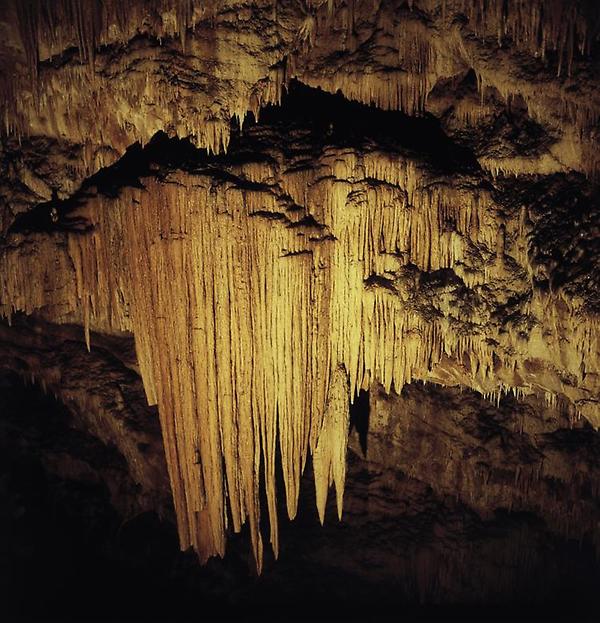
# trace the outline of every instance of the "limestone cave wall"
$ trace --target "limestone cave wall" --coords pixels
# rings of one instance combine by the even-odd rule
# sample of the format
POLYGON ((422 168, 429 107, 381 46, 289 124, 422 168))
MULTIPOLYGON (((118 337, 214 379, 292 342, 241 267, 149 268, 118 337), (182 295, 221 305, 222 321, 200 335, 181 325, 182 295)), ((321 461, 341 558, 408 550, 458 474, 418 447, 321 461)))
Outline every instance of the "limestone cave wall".
MULTIPOLYGON (((104 502, 124 518, 151 513, 176 524, 179 548, 192 549, 215 577, 248 546, 265 596, 309 568, 346 577, 358 596, 399 586, 398 601, 437 603, 522 599, 527 593, 542 601, 569 577, 587 589, 598 577, 600 376, 600 156, 600 6, 592 0, 147 0, 3 0, 0 21, 0 110, 3 121, 0 156, 0 365, 7 396, 26 382, 49 395, 46 410, 63 409, 57 432, 44 426, 45 443, 31 432, 36 420, 19 422, 7 397, 5 439, 22 439, 23 453, 42 453, 42 466, 57 478, 105 487, 104 502), (94 452, 84 457, 71 435, 83 435, 94 452), (302 559, 303 538, 315 551, 302 559)), ((246 583, 236 575, 226 586, 252 604, 246 583)))

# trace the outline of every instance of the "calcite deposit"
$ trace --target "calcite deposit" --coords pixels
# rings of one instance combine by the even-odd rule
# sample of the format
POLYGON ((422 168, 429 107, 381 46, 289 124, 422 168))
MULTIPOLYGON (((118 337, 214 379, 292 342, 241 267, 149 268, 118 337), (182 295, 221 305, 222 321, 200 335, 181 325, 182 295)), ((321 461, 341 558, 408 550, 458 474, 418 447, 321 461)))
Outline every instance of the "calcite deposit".
POLYGON ((101 440, 117 446, 148 501, 160 499, 162 448, 146 438, 142 414, 156 404, 181 548, 194 547, 202 561, 225 552, 227 534, 248 524, 257 568, 262 566, 264 536, 278 555, 278 498, 284 499, 288 517, 296 517, 304 467, 312 465, 318 514, 323 522, 330 487, 342 521, 351 407, 361 392, 371 391, 372 413, 386 412, 385 424, 375 430, 381 466, 400 469, 444 494, 455 495, 483 516, 512 505, 541 514, 555 533, 577 533, 596 542, 599 511, 593 452, 574 470, 550 442, 522 438, 573 426, 593 436, 600 423, 600 322, 599 66, 600 6, 593 1, 459 0, 154 0, 150 1, 16 0, 3 2, 0 44, 3 131, 0 158, 0 355, 8 368, 49 387, 101 440), (461 416, 497 430, 493 409, 506 399, 521 416, 521 435, 510 436, 515 455, 484 452, 486 435, 460 426, 461 416), (74 384, 68 368, 87 366, 85 348, 64 358, 49 355, 31 330, 56 336, 79 331, 92 359, 97 349, 113 357, 74 384), (448 409, 448 427, 419 444, 409 428, 437 426, 437 409, 448 409), (516 461, 510 476, 495 477, 493 465, 510 463, 516 461), (553 480, 565 487, 571 510, 554 495, 553 480), (452 452, 472 447, 458 466, 452 452), (115 392, 115 379, 137 390, 115 392), (121 345, 133 336, 134 354, 121 345))

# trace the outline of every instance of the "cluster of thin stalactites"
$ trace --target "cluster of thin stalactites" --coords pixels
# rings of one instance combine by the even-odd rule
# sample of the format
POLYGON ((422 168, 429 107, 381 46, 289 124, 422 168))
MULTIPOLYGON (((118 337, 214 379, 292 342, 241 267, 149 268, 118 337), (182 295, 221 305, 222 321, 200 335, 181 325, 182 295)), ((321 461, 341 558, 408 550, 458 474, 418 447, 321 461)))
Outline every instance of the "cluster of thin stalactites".
MULTIPOLYGON (((291 171, 278 181, 282 192, 304 207, 329 234, 320 237, 282 220, 262 217, 282 212, 276 194, 213 185, 205 177, 177 174, 168 184, 146 179, 145 190, 125 189, 118 200, 96 198, 86 210, 94 226, 92 234, 69 234, 66 248, 47 236, 4 252, 0 276, 1 312, 46 310, 58 322, 78 320, 89 330, 133 331, 141 373, 149 402, 158 405, 182 548, 193 545, 202 559, 225 552, 225 533, 248 522, 258 567, 262 560, 259 487, 265 485, 272 547, 278 551, 276 457, 280 454, 288 516, 296 515, 301 476, 310 454, 313 462, 319 516, 324 519, 328 489, 335 485, 339 515, 342 511, 349 404, 360 390, 380 382, 386 391, 398 390, 418 377, 450 384, 464 383, 495 399, 508 390, 526 394, 543 381, 548 395, 567 390, 556 376, 529 374, 524 362, 529 357, 568 367, 580 383, 597 362, 598 332, 595 323, 565 315, 564 308, 535 295, 527 311, 544 323, 527 337, 491 325, 488 317, 468 317, 469 334, 449 322, 453 311, 440 301, 436 317, 424 316, 399 290, 368 286, 370 275, 393 275, 409 263, 424 271, 452 268, 472 288, 505 276, 505 251, 526 264, 526 249, 505 249, 507 233, 498 223, 488 191, 426 186, 410 161, 329 154, 323 156, 332 173, 316 183, 309 171, 291 171), (487 265, 478 272, 467 268, 474 247, 487 265), (364 181, 375 177, 384 183, 374 187, 364 181)), ((252 181, 263 181, 274 173, 268 164, 248 163, 241 173, 252 181)))
MULTIPOLYGON (((488 318, 472 318, 473 333, 460 335, 448 321, 449 309, 437 309, 437 317, 426 318, 394 291, 364 287, 371 275, 392 274, 409 262, 424 272, 451 267, 469 288, 503 276, 504 233, 500 233, 489 195, 485 191, 430 187, 424 192, 412 164, 372 156, 357 157, 355 153, 331 159, 331 179, 317 186, 309 173, 290 174, 281 180, 282 190, 326 227, 332 235, 316 241, 277 221, 256 219, 252 214, 280 211, 276 197, 230 188, 215 193, 185 175, 176 185, 148 181, 147 192, 127 189, 116 202, 99 198, 90 213, 96 229, 90 235, 69 234, 67 251, 47 238, 4 252, 0 277, 0 308, 7 317, 16 309, 30 313, 44 309, 57 321, 81 320, 89 346, 89 329, 134 332, 140 367, 149 402, 158 404, 182 547, 194 546, 202 558, 224 553, 228 521, 236 531, 249 522, 258 567, 262 559, 259 486, 265 484, 272 548, 278 550, 275 474, 278 450, 280 455, 289 517, 296 514, 301 473, 312 454, 318 510, 323 521, 328 489, 334 484, 341 515, 349 401, 376 382, 397 391, 416 378, 465 383, 496 399, 504 392, 532 390, 521 363, 529 356, 563 365, 579 380, 598 355, 597 325, 564 317, 548 300, 535 296, 529 306, 546 324, 526 339, 509 331, 489 336, 488 318), (486 266, 476 272, 465 261, 475 246, 486 266), (389 185, 355 188, 348 180, 381 179, 389 185), (490 336, 511 357, 491 347, 490 336)), ((159 15, 162 36, 181 37, 206 15, 207 2, 159 0, 127 7, 119 0, 96 3, 94 12, 81 0, 32 0, 15 4, 22 42, 33 79, 38 80, 38 61, 74 42, 84 62, 93 67, 96 46, 108 41, 128 41, 150 14, 159 15)), ((575 51, 588 52, 591 38, 580 13, 565 2, 492 1, 486 4, 466 1, 441 5, 441 11, 462 10, 482 35, 494 29, 535 53, 558 49, 560 64, 570 68, 575 51)), ((411 72, 353 80, 338 75, 317 84, 382 108, 421 112, 437 77, 450 72, 447 57, 421 25, 412 25, 398 45, 402 62, 411 72)), ((60 83, 48 82, 36 105, 53 111, 58 98, 67 112, 45 115, 47 133, 59 135, 81 96, 75 87, 90 68, 74 67, 66 100, 60 83)), ((242 88, 230 110, 242 119, 246 111, 278 100, 286 79, 298 69, 291 60, 285 77, 280 69, 272 70, 260 93, 242 88)), ((215 152, 227 150, 229 121, 179 119, 175 134, 195 137, 197 144, 215 152)), ((127 88, 142 94, 152 89, 146 74, 128 80, 127 88)), ((565 389, 555 374, 539 389, 552 397, 565 389)), ((262 165, 249 164, 245 173, 255 182, 269 178, 262 165)), ((166 110, 180 96, 174 87, 156 95, 166 110)), ((110 87, 101 81, 92 92, 96 107, 110 87)), ((135 138, 142 141, 161 128, 148 125, 135 138)), ((329 12, 341 9, 341 2, 329 1, 329 12)), ((117 94, 125 101, 138 100, 130 93, 117 94)), ((590 124, 594 114, 586 113, 580 125, 590 124)), ((124 115, 118 121, 123 127, 131 121, 124 115)), ((89 139, 82 125, 80 141, 89 139)), ((526 250, 518 258, 526 266, 526 250)), ((90 161, 90 173, 100 164, 90 161)))
MULTIPOLYGON (((69 120, 51 122, 58 109, 66 108, 68 115, 81 116, 76 104, 83 96, 89 108, 109 94, 113 105, 98 108, 119 109, 121 100, 128 101, 127 93, 115 92, 93 69, 94 57, 99 46, 109 43, 127 43, 139 32, 147 32, 159 38, 180 38, 185 49, 186 38, 201 21, 214 14, 217 4, 204 0, 155 0, 126 5, 118 0, 88 3, 81 0, 19 0, 13 7, 32 85, 31 93, 21 90, 14 76, 5 83, 4 124, 7 130, 18 134, 44 130, 50 134, 61 135, 61 126, 69 120), (49 82, 41 88, 38 73, 39 60, 58 54, 71 45, 76 46, 83 64, 70 68, 61 79, 67 85, 49 82), (28 122, 40 107, 48 121, 44 127, 30 126, 28 122), (76 85, 89 82, 87 99, 76 85)), ((358 77, 339 72, 332 76, 303 76, 306 80, 333 91, 341 89, 347 97, 388 109, 401 110, 413 114, 425 110, 427 97, 439 78, 454 75, 457 69, 455 58, 463 57, 461 63, 470 63, 481 78, 505 95, 517 94, 524 97, 536 117, 546 119, 544 108, 548 103, 521 89, 510 77, 486 71, 449 31, 441 34, 427 27, 419 19, 405 19, 396 31, 399 56, 398 71, 358 77)), ((557 72, 571 69, 576 53, 587 54, 594 39, 594 12, 583 2, 512 0, 508 3, 496 0, 484 4, 478 1, 434 2, 421 2, 424 12, 446 15, 446 27, 453 23, 450 15, 465 14, 472 28, 479 36, 497 32, 499 40, 507 34, 518 46, 542 57, 547 50, 558 51, 557 72)), ((197 144, 215 152, 227 149, 229 120, 232 115, 243 117, 248 110, 256 111, 263 104, 278 101, 281 84, 266 86, 261 82, 261 87, 244 85, 217 123, 199 114, 201 124, 195 124, 192 119, 172 119, 177 135, 193 136, 197 144), (276 86, 276 94, 269 93, 276 86)), ((560 91, 551 97, 564 99, 564 113, 580 132, 586 132, 598 119, 597 111, 573 110, 569 93, 560 91)), ((134 122, 135 136, 128 136, 129 142, 147 140, 157 128, 143 127, 147 123, 128 114, 120 122, 122 132, 134 122)), ((126 82, 135 103, 148 92, 148 77, 136 69, 126 82)), ((159 103, 167 90, 171 92, 163 106, 167 109, 182 99, 177 86, 158 83, 149 92, 159 103)), ((367 0, 329 3, 329 12, 358 14, 367 0)), ((95 129, 82 127, 78 139, 83 142, 95 139, 95 129)), ((277 71, 265 69, 267 82, 281 82, 277 71)), ((323 2, 308 2, 306 9, 321 10, 323 2)), ((409 7, 415 15, 421 4, 409 2, 409 7)), ((323 19, 321 28, 332 27, 329 19, 323 19)), ((288 63, 293 66, 294 54, 289 49, 288 63)))

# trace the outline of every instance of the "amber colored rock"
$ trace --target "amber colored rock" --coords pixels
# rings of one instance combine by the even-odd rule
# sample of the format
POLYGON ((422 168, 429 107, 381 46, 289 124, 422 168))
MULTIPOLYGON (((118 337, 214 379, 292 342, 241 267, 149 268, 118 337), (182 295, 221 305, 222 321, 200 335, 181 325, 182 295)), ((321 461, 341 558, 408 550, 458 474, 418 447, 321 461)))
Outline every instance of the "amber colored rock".
MULTIPOLYGON (((560 533, 567 511, 553 504, 548 472, 568 469, 548 444, 532 443, 534 457, 499 484, 479 459, 457 464, 453 453, 466 444, 487 453, 480 435, 462 429, 459 420, 475 409, 452 389, 448 430, 412 437, 405 454, 388 451, 413 427, 435 419, 437 389, 421 400, 402 392, 417 381, 476 392, 498 406, 503 396, 600 427, 599 220, 598 159, 600 11, 594 2, 366 1, 207 2, 179 0, 86 3, 81 0, 13 0, 0 21, 3 134, 0 165, 0 316, 0 347, 11 369, 21 366, 80 413, 99 438, 117 446, 146 493, 160 489, 160 465, 144 465, 144 434, 122 425, 132 405, 113 403, 102 379, 126 371, 98 365, 94 377, 70 390, 62 366, 86 366, 84 355, 58 362, 20 327, 22 313, 53 326, 80 325, 89 351, 118 349, 124 334, 134 336, 136 357, 122 365, 139 373, 149 406, 157 405, 181 548, 194 547, 202 561, 225 554, 226 535, 248 523, 258 570, 263 560, 261 512, 268 511, 271 548, 278 555, 277 473, 280 464, 288 517, 296 517, 303 471, 311 457, 319 517, 323 523, 329 488, 335 487, 338 515, 342 518, 350 405, 364 389, 399 398, 374 398, 382 464, 424 474, 432 466, 430 486, 465 499, 482 515, 517 502, 544 514, 560 533)), ((575 487, 571 517, 586 535, 597 528, 597 517, 580 501, 575 487)))

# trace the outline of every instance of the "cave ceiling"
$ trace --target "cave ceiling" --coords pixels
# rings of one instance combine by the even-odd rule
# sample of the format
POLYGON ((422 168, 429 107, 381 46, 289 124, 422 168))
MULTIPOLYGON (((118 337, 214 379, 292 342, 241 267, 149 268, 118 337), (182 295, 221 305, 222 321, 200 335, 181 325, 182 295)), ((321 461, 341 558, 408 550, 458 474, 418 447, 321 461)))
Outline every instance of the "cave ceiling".
MULTIPOLYGON (((225 553, 226 534, 249 524, 255 563, 261 568, 265 536, 276 554, 279 547, 277 499, 284 499, 289 518, 296 516, 304 466, 313 464, 316 505, 322 521, 330 488, 342 517, 350 407, 361 391, 377 389, 378 405, 416 381, 474 392, 496 406, 509 394, 517 405, 533 399, 576 426, 600 427, 600 148, 600 5, 594 1, 456 0, 154 0, 148 1, 2 0, 0 49, 2 138, 0 157, 0 353, 4 366, 47 387, 80 415, 101 440, 117 445, 136 481, 155 503, 170 482, 181 548, 194 547, 202 560, 225 553), (98 358, 93 369, 85 364, 65 335, 78 335, 98 358), (139 421, 154 419, 147 406, 157 405, 164 449, 139 421), (268 530, 261 530, 261 515, 269 517, 268 530)), ((593 531, 599 515, 585 507, 585 531, 593 531)), ((457 481, 441 474, 436 484, 450 492, 457 481)), ((381 438, 401 435, 386 419, 381 438)))

